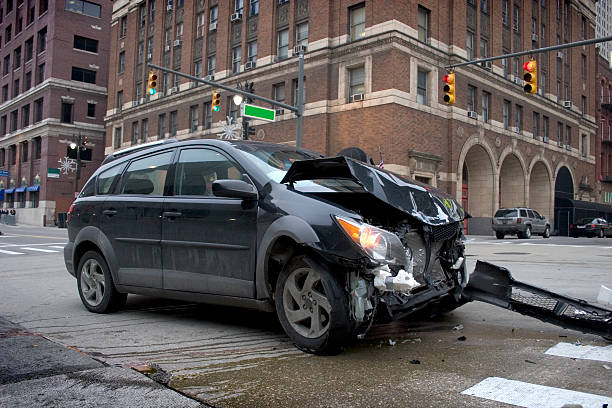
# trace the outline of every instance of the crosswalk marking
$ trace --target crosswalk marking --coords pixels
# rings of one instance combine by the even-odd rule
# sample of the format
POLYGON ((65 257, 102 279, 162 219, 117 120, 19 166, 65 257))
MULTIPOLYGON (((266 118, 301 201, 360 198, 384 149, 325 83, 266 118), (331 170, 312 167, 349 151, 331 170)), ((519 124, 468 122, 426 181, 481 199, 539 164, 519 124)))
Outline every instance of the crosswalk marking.
POLYGON ((607 362, 612 362, 612 345, 610 346, 603 347, 587 345, 578 345, 570 343, 559 343, 552 347, 545 352, 545 354, 556 356, 598 361, 607 362))
POLYGON ((25 253, 11 251, 5 250, 0 249, 0 253, 2 253, 10 255, 22 255, 25 253))
POLYGON ((552 387, 495 377, 490 377, 462 392, 462 394, 518 406, 528 408, 558 408, 568 404, 573 404, 580 405, 584 408, 600 408, 612 402, 611 397, 552 387))
POLYGON ((56 253, 59 251, 39 248, 26 247, 22 247, 19 249, 26 250, 35 251, 49 253, 56 253))

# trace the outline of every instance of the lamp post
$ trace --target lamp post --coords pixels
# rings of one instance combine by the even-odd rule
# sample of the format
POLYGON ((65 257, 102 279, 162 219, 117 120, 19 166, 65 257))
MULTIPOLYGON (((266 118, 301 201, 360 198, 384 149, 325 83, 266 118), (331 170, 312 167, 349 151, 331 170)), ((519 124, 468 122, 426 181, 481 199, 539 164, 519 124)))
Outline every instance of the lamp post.
MULTIPOLYGON (((242 116, 242 136, 243 140, 248 140, 248 135, 249 123, 248 118, 242 116)), ((254 93, 254 83, 247 80, 244 84, 238 84, 238 89, 243 90, 249 93, 254 93)), ((238 106, 243 102, 247 103, 251 103, 252 99, 249 97, 243 98, 240 94, 236 94, 233 98, 233 102, 238 106)))
POLYGON ((74 189, 75 193, 79 193, 78 185, 80 178, 80 172, 82 164, 81 163, 81 151, 86 150, 87 140, 87 136, 84 136, 79 133, 78 136, 73 134, 72 141, 69 146, 72 150, 76 149, 76 163, 75 178, 74 189))

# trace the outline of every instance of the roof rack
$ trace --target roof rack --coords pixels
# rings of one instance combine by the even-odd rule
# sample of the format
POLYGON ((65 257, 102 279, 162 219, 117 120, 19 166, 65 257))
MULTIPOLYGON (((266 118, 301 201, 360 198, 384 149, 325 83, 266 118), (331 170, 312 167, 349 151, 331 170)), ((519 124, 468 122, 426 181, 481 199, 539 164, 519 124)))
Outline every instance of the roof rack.
POLYGON ((119 158, 135 152, 160 145, 174 143, 179 141, 174 138, 169 138, 171 139, 166 139, 133 146, 117 151, 113 152, 106 157, 102 163, 102 165, 106 164, 115 160, 119 158))

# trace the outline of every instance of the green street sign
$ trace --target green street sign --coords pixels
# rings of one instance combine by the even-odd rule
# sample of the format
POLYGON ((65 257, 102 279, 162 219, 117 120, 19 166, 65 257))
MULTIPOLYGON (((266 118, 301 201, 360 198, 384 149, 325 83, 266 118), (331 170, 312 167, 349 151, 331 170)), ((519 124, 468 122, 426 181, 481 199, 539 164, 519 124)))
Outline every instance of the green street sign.
POLYGON ((275 121, 275 110, 245 103, 242 108, 242 116, 260 119, 267 121, 275 121))
POLYGON ((48 168, 48 178, 59 178, 60 176, 60 169, 58 168, 48 168))

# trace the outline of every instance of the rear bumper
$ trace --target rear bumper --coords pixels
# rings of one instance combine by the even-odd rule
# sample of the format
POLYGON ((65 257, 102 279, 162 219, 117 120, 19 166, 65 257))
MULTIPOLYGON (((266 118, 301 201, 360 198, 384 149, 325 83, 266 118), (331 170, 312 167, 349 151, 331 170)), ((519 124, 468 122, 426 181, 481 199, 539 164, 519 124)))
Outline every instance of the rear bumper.
POLYGON ((597 235, 598 231, 599 230, 589 229, 582 229, 574 228, 569 230, 571 231, 569 232, 570 236, 588 236, 592 237, 597 235))
POLYGON ((524 232, 526 228, 526 225, 508 224, 492 224, 492 228, 494 232, 499 232, 507 234, 515 234, 520 232, 524 232))

